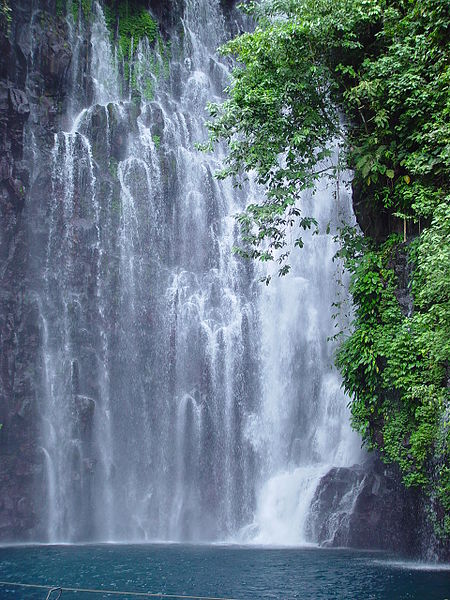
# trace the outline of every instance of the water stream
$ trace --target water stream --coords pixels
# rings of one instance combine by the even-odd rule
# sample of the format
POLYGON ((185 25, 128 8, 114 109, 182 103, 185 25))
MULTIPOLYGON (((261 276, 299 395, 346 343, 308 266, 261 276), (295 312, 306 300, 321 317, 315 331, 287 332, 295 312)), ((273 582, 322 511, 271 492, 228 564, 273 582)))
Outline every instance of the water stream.
MULTIPOLYGON (((219 0, 184 0, 183 35, 172 41, 171 58, 163 44, 152 49, 145 39, 138 46, 131 93, 125 95, 119 62, 112 49, 100 3, 94 6, 89 63, 93 101, 87 105, 81 91, 79 70, 83 68, 83 33, 72 20, 72 94, 67 128, 56 133, 48 163, 51 174, 51 197, 41 198, 41 223, 32 237, 35 248, 35 292, 39 307, 43 346, 41 361, 41 443, 45 461, 45 511, 40 539, 51 542, 185 540, 298 544, 315 541, 305 530, 311 501, 320 478, 333 466, 353 464, 359 457, 359 444, 348 423, 347 405, 333 361, 331 304, 346 284, 338 263, 331 261, 335 250, 331 235, 314 236, 293 257, 292 274, 265 287, 259 283, 258 268, 232 255, 238 232, 234 216, 245 204, 248 190, 235 190, 231 181, 219 182, 212 177, 223 156, 223 148, 208 156, 195 150, 194 144, 204 138, 205 103, 222 97, 229 70, 215 54, 227 31, 219 0)), ((304 197, 304 210, 317 218, 323 231, 329 221, 334 230, 342 218, 351 218, 351 201, 344 188, 336 199, 334 189, 323 184, 314 195, 304 197)))

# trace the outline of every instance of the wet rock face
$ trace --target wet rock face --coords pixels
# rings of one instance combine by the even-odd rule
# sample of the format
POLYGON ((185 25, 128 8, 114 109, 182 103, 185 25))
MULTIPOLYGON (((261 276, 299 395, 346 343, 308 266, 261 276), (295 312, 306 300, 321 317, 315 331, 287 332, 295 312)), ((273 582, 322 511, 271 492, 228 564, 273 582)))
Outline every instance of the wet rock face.
POLYGON ((78 435, 81 439, 86 438, 90 439, 90 435, 93 421, 96 401, 92 398, 81 394, 73 395, 72 404, 72 417, 76 428, 78 428, 78 435))
POLYGON ((376 459, 364 465, 358 465, 348 468, 332 468, 322 479, 315 493, 309 525, 310 532, 323 546, 334 547, 345 546, 349 547, 397 551, 409 555, 418 555, 421 545, 422 517, 420 507, 420 496, 416 491, 404 489, 398 470, 382 464, 380 460, 376 459))
POLYGON ((357 182, 353 181, 352 186, 353 209, 357 222, 364 234, 378 241, 382 241, 391 233, 400 232, 400 223, 394 223, 394 219, 390 217, 387 211, 381 210, 379 206, 375 206, 373 199, 366 197, 357 182))
POLYGON ((30 539, 37 525, 36 495, 31 492, 34 480, 43 478, 43 458, 37 439, 37 426, 39 411, 39 391, 36 387, 37 373, 42 367, 39 362, 41 339, 38 308, 34 299, 28 273, 30 250, 28 242, 30 221, 28 202, 33 166, 33 161, 26 144, 27 132, 33 124, 39 123, 38 135, 49 144, 53 138, 53 129, 67 90, 66 80, 71 58, 65 23, 54 17, 56 11, 53 0, 43 1, 32 25, 32 3, 27 0, 16 0, 10 4, 13 12, 10 32, 0 31, 0 314, 0 449, 0 541, 23 540, 30 539))
POLYGON ((42 32, 42 40, 39 49, 39 61, 40 67, 39 71, 44 80, 46 93, 58 96, 64 93, 64 85, 71 58, 71 53, 67 38, 66 29, 60 21, 52 19, 44 13, 50 21, 47 24, 44 16, 44 23, 48 29, 42 32))
MULTIPOLYGON (((183 4, 181 0, 150 0, 150 9, 152 13, 157 19, 164 33, 170 32, 174 26, 178 25, 179 20, 183 13, 183 4)), ((143 0, 142 4, 147 7, 148 3, 143 0)))
POLYGON ((25 195, 25 183, 28 173, 22 165, 23 132, 29 113, 29 103, 24 89, 25 85, 24 74, 17 66, 20 62, 15 45, 2 30, 0 34, 1 67, 0 78, 0 422, 2 426, 0 433, 0 539, 13 539, 16 532, 29 529, 33 522, 33 510, 24 516, 23 505, 28 502, 27 489, 32 477, 32 465, 30 458, 33 437, 29 425, 32 411, 29 384, 26 374, 27 351, 19 348, 19 340, 24 340, 23 329, 27 312, 23 300, 25 292, 24 277, 26 262, 22 213, 25 195))
POLYGON ((389 266, 394 272, 397 279, 397 285, 395 291, 395 295, 402 311, 405 316, 411 315, 413 308, 413 300, 411 292, 411 286, 413 265, 408 258, 408 248, 406 243, 401 247, 397 247, 390 261, 389 266))

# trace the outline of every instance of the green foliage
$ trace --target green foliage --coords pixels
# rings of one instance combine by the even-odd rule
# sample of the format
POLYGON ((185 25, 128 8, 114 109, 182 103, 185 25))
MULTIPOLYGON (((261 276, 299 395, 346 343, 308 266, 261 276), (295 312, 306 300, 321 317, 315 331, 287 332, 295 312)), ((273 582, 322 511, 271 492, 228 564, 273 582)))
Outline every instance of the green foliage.
POLYGON ((6 34, 9 34, 11 26, 12 18, 12 10, 9 5, 8 0, 0 0, 0 31, 6 34))
MULTIPOLYGON (((92 4, 93 0, 72 0, 71 5, 71 10, 74 21, 78 23, 80 16, 86 20, 90 19, 92 15, 92 4)), ((60 8, 62 15, 63 9, 61 0, 57 0, 57 14, 61 14, 58 12, 60 8)))
POLYGON ((108 165, 110 175, 113 180, 116 180, 118 176, 118 163, 116 159, 112 157, 111 156, 109 163, 109 167, 108 165))
POLYGON ((64 15, 64 0, 56 0, 56 13, 58 17, 63 17, 64 15))
POLYGON ((152 138, 154 143, 157 150, 160 148, 161 141, 161 137, 158 135, 153 135, 152 138))
MULTIPOLYGON (((450 3, 446 0, 270 0, 246 3, 244 9, 256 18, 256 31, 239 36, 221 49, 238 60, 225 102, 210 105, 209 140, 203 149, 225 140, 229 151, 219 178, 231 176, 237 185, 252 170, 266 191, 265 199, 252 202, 239 217, 243 246, 235 250, 242 255, 263 261, 279 260, 279 275, 289 272, 288 230, 294 223, 306 228, 315 226, 314 217, 301 214, 297 200, 305 188, 313 188, 319 176, 335 177, 341 168, 351 168, 362 198, 389 214, 416 223, 422 234, 409 245, 394 236, 378 247, 348 227, 341 229, 342 255, 352 275, 351 291, 354 304, 353 333, 343 342, 337 359, 351 403, 353 424, 369 446, 378 448, 386 460, 398 463, 406 484, 420 486, 442 510, 433 517, 437 533, 450 534, 449 414, 450 314, 450 93, 450 3), (401 292, 412 297, 412 308, 408 314, 398 301, 399 285, 394 269, 396 261, 405 262, 406 253, 411 267, 410 289, 401 292), (332 166, 329 147, 338 140, 340 164, 332 166)), ((302 248, 301 237, 293 244, 302 248)))
POLYGON ((112 44, 117 44, 118 54, 123 66, 123 74, 126 84, 133 93, 140 90, 144 98, 149 101, 154 98, 154 77, 158 78, 161 70, 159 61, 156 56, 150 59, 149 64, 134 59, 140 39, 147 38, 149 43, 155 48, 157 47, 164 66, 164 73, 168 72, 168 63, 170 56, 170 45, 164 43, 159 32, 158 24, 146 9, 136 0, 124 0, 111 6, 107 4, 104 8, 105 20, 111 35, 112 44))
POLYGON ((129 12, 128 3, 121 6, 119 10, 119 45, 123 56, 129 58, 140 39, 144 37, 148 38, 149 42, 153 42, 156 39, 158 28, 156 23, 145 9, 141 9, 138 13, 129 12))
POLYGON ((81 6, 83 14, 86 19, 89 19, 92 13, 92 1, 94 0, 81 0, 81 6))
POLYGON ((134 0, 125 0, 116 4, 114 8, 105 5, 105 18, 109 29, 114 37, 116 32, 116 23, 118 23, 117 28, 117 40, 121 56, 127 61, 131 59, 140 39, 147 37, 150 43, 156 42, 158 34, 158 24, 151 16, 147 10, 141 6, 134 0))
POLYGON ((160 55, 162 59, 163 67, 163 75, 166 80, 170 77, 170 61, 172 57, 172 52, 170 39, 165 43, 160 35, 158 39, 158 44, 160 55))
POLYGON ((363 185, 367 194, 372 195, 377 202, 394 211, 413 214, 415 187, 431 186, 435 188, 446 182, 450 163, 449 133, 450 121, 449 73, 448 69, 449 57, 448 31, 450 19, 448 2, 440 0, 420 0, 413 3, 400 1, 390 2, 378 2, 383 20, 377 25, 378 31, 374 34, 371 47, 359 63, 347 58, 336 68, 342 73, 351 69, 351 76, 342 79, 342 96, 347 110, 355 121, 360 115, 360 124, 351 129, 348 163, 355 168, 355 175, 363 185))
POLYGON ((225 103, 210 105, 210 145, 224 139, 229 149, 226 165, 218 177, 237 176, 253 169, 267 192, 265 200, 251 205, 239 219, 243 229, 244 255, 266 260, 289 254, 285 237, 290 225, 299 218, 298 209, 293 209, 302 190, 312 186, 324 169, 331 177, 339 170, 320 162, 328 156, 331 139, 341 139, 343 167, 352 167, 363 194, 392 212, 416 219, 417 215, 413 206, 418 192, 446 184, 448 180, 450 145, 449 45, 447 41, 450 18, 447 0, 280 0, 262 3, 248 2, 245 10, 255 15, 258 25, 254 32, 241 35, 224 47, 221 52, 235 56, 238 61, 225 103), (339 123, 337 107, 345 112, 347 119, 345 136, 339 123))
POLYGON ((151 77, 146 78, 146 82, 143 95, 144 95, 145 100, 150 101, 154 99, 155 90, 154 92, 154 83, 151 77))
POLYGON ((71 9, 73 18, 75 23, 78 23, 79 17, 79 2, 76 0, 72 0, 71 9))
MULTIPOLYGON (((355 307, 354 331, 344 342, 338 351, 337 362, 342 374, 345 388, 352 398, 351 408, 353 425, 362 435, 368 446, 378 448, 387 462, 397 462, 402 472, 405 484, 420 486, 432 497, 438 500, 447 511, 450 507, 450 482, 448 468, 450 460, 450 391, 447 385, 447 371, 450 355, 450 205, 448 197, 437 209, 430 227, 408 248, 394 235, 378 250, 372 248, 363 253, 346 255, 346 263, 352 274, 351 291, 355 307), (392 266, 399 254, 408 251, 414 264, 411 293, 414 300, 414 312, 404 315, 396 296, 398 285, 392 266)), ((446 535, 450 535, 449 520, 435 522, 437 530, 446 535)))
POLYGON ((116 31, 116 24, 117 18, 115 9, 107 4, 103 5, 103 11, 107 28, 108 28, 111 38, 112 42, 114 42, 116 31))
POLYGON ((147 61, 135 61, 132 66, 131 81, 131 88, 135 90, 140 90, 145 100, 150 101, 154 100, 156 83, 162 78, 168 79, 170 70, 170 58, 171 56, 170 43, 165 43, 159 33, 157 36, 157 43, 147 61))
MULTIPOLYGON (((304 189, 313 187, 319 176, 326 172, 333 173, 333 167, 317 164, 330 156, 329 140, 339 134, 339 121, 336 109, 327 99, 333 85, 328 66, 315 58, 315 50, 311 48, 309 24, 290 20, 278 22, 269 27, 258 27, 253 34, 246 33, 230 42, 222 49, 222 53, 235 55, 242 65, 234 70, 232 83, 228 90, 228 99, 220 105, 210 103, 209 110, 213 120, 209 122, 210 144, 224 139, 228 142, 229 152, 224 169, 217 175, 221 178, 238 176, 242 171, 254 171, 260 184, 266 187, 267 194, 263 203, 252 203, 238 219, 242 229, 245 248, 240 251, 243 255, 265 261, 279 259, 281 275, 289 269, 286 260, 288 256, 287 233, 294 222, 298 222, 302 228, 308 229, 317 224, 313 218, 301 214, 296 202, 304 189)), ((303 243, 299 237, 294 244, 301 247, 303 243)))

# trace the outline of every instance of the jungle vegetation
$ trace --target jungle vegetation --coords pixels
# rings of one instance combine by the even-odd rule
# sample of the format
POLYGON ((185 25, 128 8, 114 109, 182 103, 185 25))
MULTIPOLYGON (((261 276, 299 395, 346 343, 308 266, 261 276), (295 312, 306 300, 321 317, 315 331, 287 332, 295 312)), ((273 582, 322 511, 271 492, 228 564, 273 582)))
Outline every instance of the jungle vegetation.
MULTIPOLYGON (((256 28, 233 39, 220 50, 237 61, 224 103, 210 104, 209 145, 225 140, 229 152, 218 178, 233 177, 238 184, 251 170, 266 192, 264 200, 252 202, 238 218, 242 231, 241 255, 262 261, 277 261, 280 276, 289 273, 289 232, 295 224, 299 230, 318 226, 313 215, 303 215, 298 203, 304 189, 313 189, 318 177, 336 178, 342 169, 352 169, 354 189, 372 212, 387 214, 398 226, 398 233, 387 228, 380 237, 363 236, 354 228, 342 225, 340 255, 350 273, 354 315, 351 332, 343 333, 336 361, 351 399, 352 424, 369 448, 377 448, 384 460, 399 465, 405 485, 419 487, 428 498, 429 512, 437 534, 443 539, 450 535, 450 156, 450 7, 449 0, 265 0, 241 5, 256 21, 256 28), (410 307, 399 301, 398 263, 403 261, 410 307), (338 162, 329 160, 336 142, 340 149, 338 162)), ((293 244, 301 248, 304 243, 300 235, 293 244)))

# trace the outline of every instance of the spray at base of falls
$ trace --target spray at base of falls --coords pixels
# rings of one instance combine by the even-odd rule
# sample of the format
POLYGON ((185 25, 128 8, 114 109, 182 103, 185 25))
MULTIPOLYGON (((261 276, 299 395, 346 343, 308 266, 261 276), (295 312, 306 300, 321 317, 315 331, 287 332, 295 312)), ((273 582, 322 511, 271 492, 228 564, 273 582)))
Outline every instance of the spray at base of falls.
MULTIPOLYGON (((45 458, 47 507, 44 539, 51 542, 185 540, 193 541, 236 540, 276 544, 298 544, 312 541, 307 524, 312 499, 320 479, 332 466, 347 466, 359 459, 357 436, 350 431, 345 399, 332 363, 333 346, 326 341, 332 332, 331 305, 339 288, 332 237, 321 234, 305 241, 305 248, 293 256, 292 274, 263 289, 253 266, 232 255, 238 233, 234 215, 244 207, 248 190, 237 191, 230 181, 218 182, 212 177, 224 156, 221 149, 208 157, 194 150, 194 143, 204 138, 205 102, 221 98, 229 74, 215 54, 227 27, 218 0, 185 0, 182 39, 173 39, 169 77, 147 73, 144 66, 163 60, 145 39, 138 42, 134 97, 121 95, 118 58, 112 53, 101 5, 94 3, 89 71, 93 84, 93 104, 85 107, 77 92, 84 57, 75 55, 72 65, 74 97, 70 128, 55 135, 51 168, 51 198, 45 198, 40 229, 47 234, 36 239, 37 255, 45 269, 36 289, 43 337, 41 382, 42 394, 41 441, 45 458), (155 97, 145 100, 150 77, 155 97)), ((315 215, 321 227, 351 218, 350 199, 345 193, 337 204, 332 190, 324 188, 304 198, 303 212, 315 215)), ((73 48, 83 51, 72 22, 73 48)))

